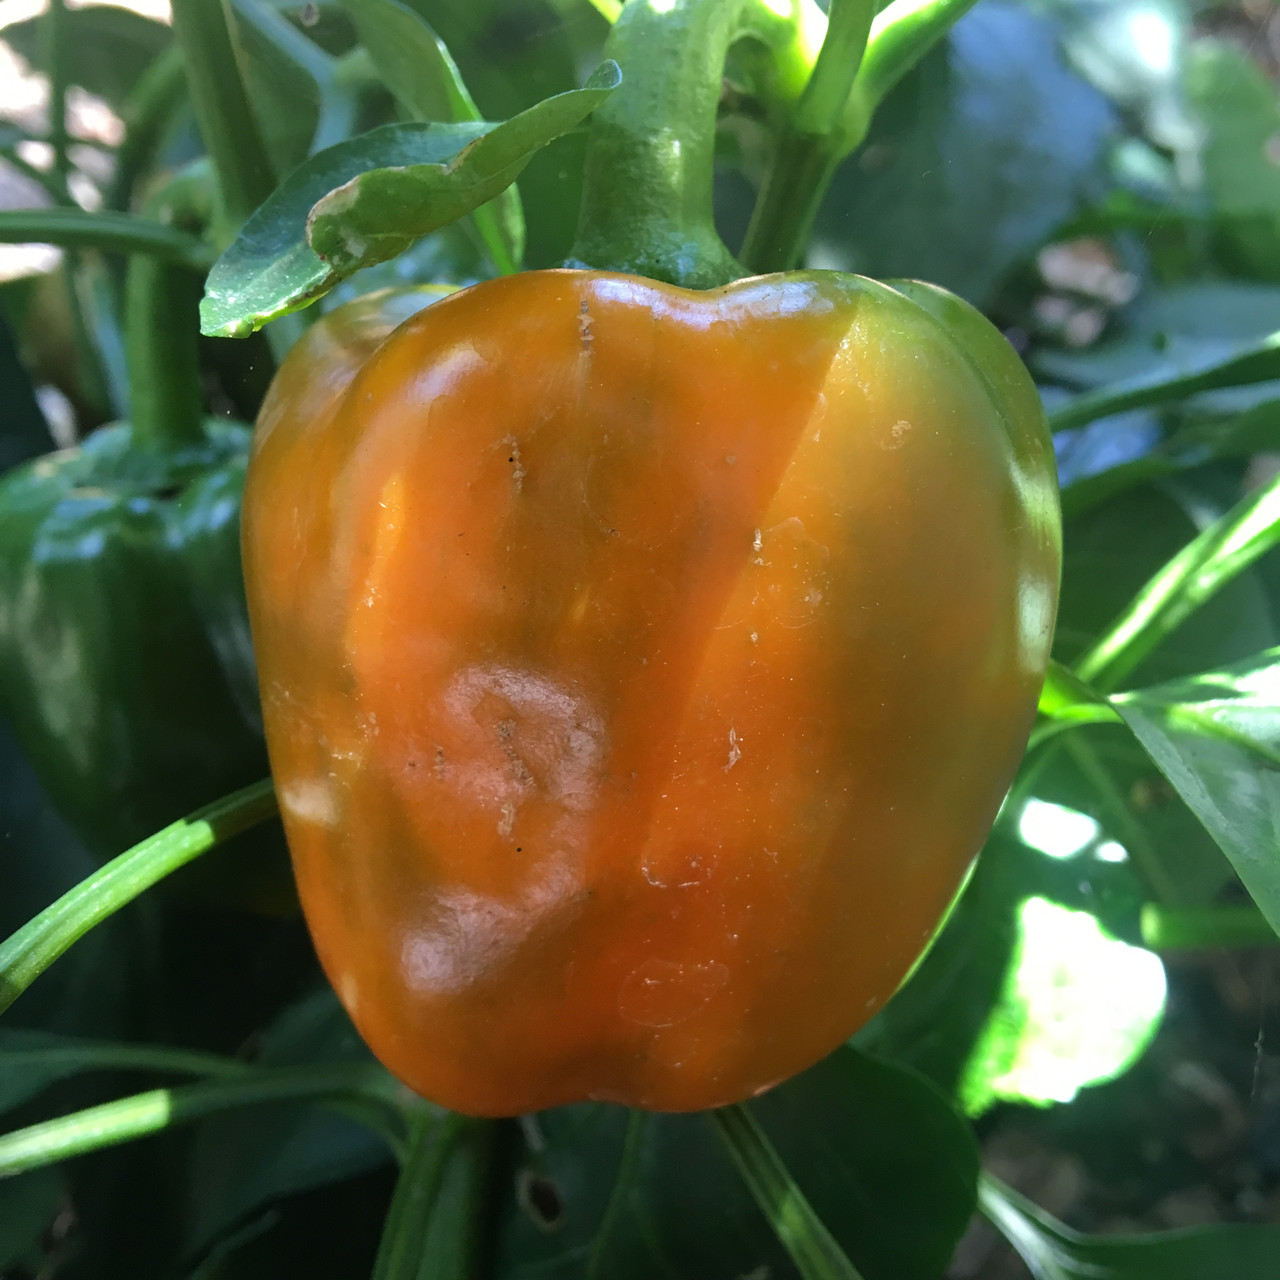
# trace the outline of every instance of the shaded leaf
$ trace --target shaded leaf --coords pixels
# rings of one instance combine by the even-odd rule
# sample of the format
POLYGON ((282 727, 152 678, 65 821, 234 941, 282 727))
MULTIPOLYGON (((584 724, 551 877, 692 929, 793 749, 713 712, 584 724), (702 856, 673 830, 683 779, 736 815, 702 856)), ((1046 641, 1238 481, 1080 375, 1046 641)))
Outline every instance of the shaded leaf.
MULTIPOLYGON (((69 79, 118 109, 124 104, 153 58, 170 45, 172 37, 169 26, 118 5, 104 4, 69 9, 64 17, 66 29, 65 47, 69 79)), ((3 39, 35 66, 43 65, 43 23, 39 17, 4 27, 3 39)))
POLYGON ((1187 76, 1187 88, 1207 130, 1200 155, 1207 192, 1220 235, 1221 250, 1231 266, 1275 280, 1280 278, 1280 168, 1274 158, 1275 139, 1280 130, 1280 102, 1265 72, 1245 52, 1224 41, 1204 39, 1194 46, 1187 76))
POLYGON ((0 1270, 5 1274, 36 1274, 42 1271, 45 1251, 41 1243, 64 1199, 63 1179, 57 1171, 50 1169, 34 1170, 21 1177, 0 1181, 0 1270))
MULTIPOLYGON (((617 1108, 582 1104, 537 1116, 538 1145, 526 1152, 516 1172, 521 1209, 509 1212, 499 1250, 499 1274, 512 1279, 590 1277, 597 1280, 653 1280, 653 1276, 796 1276, 794 1269, 705 1117, 629 1114, 617 1108)), ((867 1280, 936 1280, 971 1213, 978 1158, 969 1128, 934 1088, 914 1073, 845 1048, 749 1105, 789 1171, 821 1220, 867 1280)))
POLYGON ((875 116, 866 144, 841 166, 819 213, 809 264, 835 266, 882 278, 896 276, 926 279, 950 289, 979 305, 989 302, 1003 275, 1021 258, 1036 251, 1059 225, 1105 188, 1104 158, 1116 113, 1101 94, 1062 62, 1053 21, 1005 0, 986 0, 956 24, 944 45, 930 54, 889 94, 875 116))
MULTIPOLYGON (((229 1113, 202 1124, 192 1153, 186 1244, 193 1254, 236 1232, 264 1208, 290 1195, 339 1181, 387 1164, 392 1156, 384 1138, 356 1120, 311 1106, 284 1106, 254 1113, 229 1113)), ((276 1067, 320 1062, 373 1062, 370 1054, 331 990, 327 986, 286 1007, 261 1037, 260 1062, 276 1067)))
POLYGON ((337 60, 314 43, 264 0, 234 0, 237 28, 245 54, 246 82, 276 173, 287 173, 313 149, 321 149, 342 140, 352 132, 357 106, 355 87, 337 73, 337 60))
POLYGON ((1203 1227, 1138 1236, 1090 1236, 1071 1230, 995 1179, 984 1176, 980 1191, 981 1210, 1019 1252, 1035 1280, 1265 1280, 1274 1275, 1280 1251, 1280 1226, 1231 1225, 1203 1227))
POLYGON ((244 1066, 233 1059, 154 1046, 78 1039, 41 1031, 0 1028, 0 1111, 8 1110, 31 1098, 56 1081, 86 1072, 108 1070, 122 1070, 210 1075, 233 1074, 244 1066))

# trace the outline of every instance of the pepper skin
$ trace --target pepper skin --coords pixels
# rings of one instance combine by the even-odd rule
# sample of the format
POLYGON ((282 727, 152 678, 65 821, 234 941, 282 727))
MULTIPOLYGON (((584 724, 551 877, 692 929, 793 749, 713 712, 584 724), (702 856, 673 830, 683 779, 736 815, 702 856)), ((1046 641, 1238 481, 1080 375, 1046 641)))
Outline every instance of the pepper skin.
MULTIPOLYGON (((241 424, 209 419, 199 442, 171 452, 139 447, 126 423, 95 430, 81 445, 25 464, 0 479, 0 703, 54 802, 99 856, 109 857, 201 805, 264 775, 267 763, 256 708, 238 555, 238 513, 250 430, 241 424)), ((284 866, 269 837, 257 832, 237 840, 232 865, 194 867, 176 880, 178 894, 273 911, 286 908, 292 896, 284 866)))
POLYGON ((930 936, 985 837, 1023 751, 1049 653, 1061 555, 1053 454, 1035 389, 1011 349, 978 313, 940 290, 820 272, 753 278, 704 294, 608 272, 546 271, 488 281, 422 310, 381 343, 344 344, 340 311, 285 362, 259 419, 244 503, 245 566, 269 750, 305 913, 326 973, 376 1055, 415 1091, 462 1113, 510 1115, 588 1098, 671 1112, 718 1106, 751 1096, 805 1068, 842 1042, 890 996, 930 936))

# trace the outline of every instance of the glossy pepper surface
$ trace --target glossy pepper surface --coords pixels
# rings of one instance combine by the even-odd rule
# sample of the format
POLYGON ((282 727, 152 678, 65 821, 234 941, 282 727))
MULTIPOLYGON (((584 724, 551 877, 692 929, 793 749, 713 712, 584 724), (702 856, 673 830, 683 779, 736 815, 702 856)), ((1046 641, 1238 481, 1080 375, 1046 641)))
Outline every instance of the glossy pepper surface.
POLYGON ((202 804, 263 775, 265 765, 239 567, 237 518, 250 430, 241 424, 208 419, 198 440, 174 451, 140 447, 126 423, 95 430, 80 446, 23 464, 0 481, 0 702, 56 804, 99 856, 111 856, 202 804))
POLYGON ((434 304, 393 329, 377 298, 323 320, 285 362, 260 417, 245 496, 244 557, 270 755, 305 912, 325 969, 368 1043, 394 1073, 425 1096, 460 1111, 503 1116, 590 1097, 667 1111, 718 1106, 761 1092, 832 1050, 887 1000, 925 943, 983 841, 1022 752, 1048 655, 1061 557, 1054 461, 1036 392, 1011 349, 976 311, 937 289, 819 272, 760 277, 701 293, 607 272, 549 271, 489 281, 434 304))

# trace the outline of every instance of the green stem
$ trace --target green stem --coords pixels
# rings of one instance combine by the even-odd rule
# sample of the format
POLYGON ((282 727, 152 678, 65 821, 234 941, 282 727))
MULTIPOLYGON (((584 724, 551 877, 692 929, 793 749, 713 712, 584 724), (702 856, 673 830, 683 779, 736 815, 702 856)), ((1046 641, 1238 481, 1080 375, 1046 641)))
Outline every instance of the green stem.
POLYGON ((706 1113, 726 1145, 753 1197, 795 1264, 803 1280, 862 1280, 859 1273, 818 1217, 794 1181, 764 1132, 746 1106, 738 1104, 706 1113))
POLYGON ((865 139, 874 111, 890 90, 946 33, 974 4, 976 0, 895 0, 878 14, 872 25, 866 53, 846 107, 842 125, 843 155, 851 152, 865 139))
POLYGON ((229 224, 227 231, 232 232, 269 196, 276 182, 258 123, 248 98, 241 63, 233 42, 231 18, 226 0, 172 0, 173 30, 185 64, 190 94, 204 144, 213 162, 229 224))
POLYGON ((580 221, 569 263, 629 272, 693 288, 716 287, 746 274, 715 231, 712 207, 715 126, 726 55, 733 42, 748 36, 766 47, 773 68, 768 87, 775 96, 796 94, 807 66, 814 23, 806 5, 797 2, 794 13, 782 15, 761 0, 631 0, 623 8, 605 43, 604 56, 618 61, 624 82, 594 114, 588 141, 580 221))
POLYGON ((270 779, 237 791, 176 822, 116 857, 77 885, 0 944, 0 1013, 7 1009, 30 984, 83 935, 161 879, 172 873, 215 845, 273 815, 278 810, 270 779))
POLYGON ((586 1280, 602 1280, 606 1275, 611 1240, 631 1201, 648 1117, 646 1113, 633 1109, 629 1113, 617 1175, 603 1218, 594 1239, 586 1270, 586 1280))
MULTIPOLYGON (((155 452, 172 452, 204 440, 199 352, 199 306, 201 280, 189 271, 147 255, 134 254, 128 262, 125 299, 125 342, 129 381, 130 420, 134 445, 155 452)), ((208 220, 207 169, 203 185, 198 176, 182 175, 152 196, 144 211, 163 224, 186 220, 197 224, 208 220)))
POLYGON ((143 450, 165 452, 200 443, 204 435, 197 338, 199 294, 189 273, 140 254, 131 258, 126 279, 124 328, 129 379, 129 416, 134 444, 143 450))
POLYGON ((789 123, 776 146, 773 162, 756 204, 741 255, 754 271, 787 270, 795 264, 807 243, 816 212, 841 155, 840 123, 865 51, 874 13, 873 0, 832 0, 827 34, 806 88, 789 123))
POLYGON ((796 264, 804 252, 817 211, 840 161, 864 141, 874 111, 887 93, 976 1, 972 0, 896 0, 872 19, 867 0, 848 0, 847 4, 832 3, 830 29, 812 79, 793 120, 776 149, 770 172, 766 175, 743 249, 743 258, 754 271, 787 270, 796 264))
POLYGON ((384 1226, 371 1280, 418 1280, 426 1244, 428 1227, 448 1156, 464 1122, 463 1117, 450 1112, 440 1121, 424 1106, 411 1118, 407 1151, 384 1226))
POLYGON ((579 227, 570 260, 580 265, 624 271, 692 288, 713 288, 746 274, 717 235, 711 210, 715 123, 726 53, 737 33, 742 0, 629 0, 613 26, 604 46, 604 56, 618 61, 624 77, 620 86, 595 113, 589 133, 579 227))
POLYGON ((1093 421, 1126 411, 1180 400, 1207 391, 1255 384, 1280 379, 1280 332, 1276 332, 1240 354, 1202 371, 1125 388, 1106 388, 1080 396, 1049 415, 1050 428, 1055 432, 1085 425, 1093 421))
POLYGON ((293 1068, 260 1068, 231 1080, 152 1090, 20 1129, 0 1137, 0 1177, 10 1176, 89 1152, 158 1133, 177 1124, 188 1123, 219 1112, 276 1102, 319 1101, 347 1096, 387 1098, 382 1069, 364 1064, 314 1064, 293 1068))
POLYGON ((70 164, 68 154, 69 138, 66 121, 66 99, 69 80, 68 73, 68 16, 65 0, 50 0, 44 26, 45 66, 49 81, 49 140, 54 152, 53 172, 63 178, 70 172, 70 164))
POLYGON ((55 170, 46 171, 24 160, 14 146, 0 148, 0 159, 22 174, 42 187, 55 202, 61 205, 73 205, 74 203, 67 188, 64 176, 55 170))
POLYGON ((0 210, 0 243, 46 243, 68 248, 90 248, 108 252, 147 253, 204 273, 211 264, 214 254, 195 237, 144 217, 113 211, 90 212, 77 208, 0 210))
POLYGON ((1102 637, 1075 664, 1075 674, 1104 694, 1113 691, 1161 643, 1217 591, 1275 545, 1280 524, 1280 480, 1276 480, 1242 499, 1232 510, 1202 532, 1173 557, 1143 587, 1102 637))
POLYGON ((493 1230, 485 1212, 493 1194, 493 1176, 500 1126, 496 1121, 459 1117, 460 1122, 449 1144, 443 1171, 431 1204, 427 1229, 416 1271, 406 1273, 416 1280, 471 1280, 476 1276, 493 1230))
POLYGON ((1182 907, 1146 903, 1141 910, 1141 929, 1144 945, 1156 949, 1268 947, 1280 946, 1280 939, 1262 912, 1254 905, 1182 907))
POLYGON ((132 205, 134 186, 140 175, 151 167, 166 131, 171 124, 186 93, 186 75, 180 51, 174 46, 156 56, 139 78, 123 108, 122 114, 126 129, 124 138, 116 153, 115 167, 105 200, 106 208, 127 211, 132 205))

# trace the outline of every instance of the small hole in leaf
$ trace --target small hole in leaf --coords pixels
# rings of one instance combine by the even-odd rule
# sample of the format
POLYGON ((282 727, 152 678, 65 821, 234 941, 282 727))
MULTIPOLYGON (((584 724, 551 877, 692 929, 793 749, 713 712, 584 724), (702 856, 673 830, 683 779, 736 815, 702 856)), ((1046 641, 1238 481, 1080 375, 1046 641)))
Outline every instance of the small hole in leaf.
POLYGON ((557 1187, 551 1179, 529 1169, 522 1169, 517 1178, 517 1198, 522 1208, 539 1228, 548 1232, 557 1230, 564 1222, 564 1204, 557 1187))

